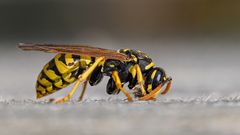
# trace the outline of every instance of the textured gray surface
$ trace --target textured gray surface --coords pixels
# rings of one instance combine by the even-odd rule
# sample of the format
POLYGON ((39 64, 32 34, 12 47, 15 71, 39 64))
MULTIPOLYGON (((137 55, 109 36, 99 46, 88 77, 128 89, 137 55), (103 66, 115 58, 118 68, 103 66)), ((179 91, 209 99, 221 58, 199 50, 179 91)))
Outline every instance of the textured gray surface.
POLYGON ((1 134, 7 135, 18 134, 30 135, 33 134, 61 134, 76 134, 80 135, 85 134, 99 134, 104 135, 119 134, 129 134, 129 133, 138 135, 153 134, 164 134, 168 135, 177 134, 187 135, 194 134, 200 135, 205 134, 207 135, 214 134, 222 135, 227 134, 236 135, 240 133, 239 124, 240 118, 239 114, 240 110, 240 97, 234 97, 217 98, 209 97, 199 97, 197 98, 178 98, 164 99, 153 102, 138 102, 128 103, 119 99, 112 100, 98 99, 88 99, 81 103, 74 101, 57 105, 44 102, 38 102, 31 100, 0 100, 0 107, 1 111, 0 118, 1 119, 0 128, 1 134))

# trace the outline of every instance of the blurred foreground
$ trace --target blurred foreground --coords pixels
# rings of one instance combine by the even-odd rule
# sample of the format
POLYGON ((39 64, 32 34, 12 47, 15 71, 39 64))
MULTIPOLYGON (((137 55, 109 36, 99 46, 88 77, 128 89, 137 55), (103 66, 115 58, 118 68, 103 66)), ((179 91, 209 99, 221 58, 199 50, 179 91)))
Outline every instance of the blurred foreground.
POLYGON ((151 134, 160 134, 171 135, 175 134, 184 135, 203 135, 201 134, 210 135, 212 134, 223 135, 229 134, 236 135, 240 133, 239 124, 240 118, 239 114, 240 110, 240 96, 230 97, 217 97, 205 96, 207 97, 183 98, 168 98, 159 100, 155 102, 142 102, 138 101, 131 103, 118 99, 88 99, 80 103, 74 100, 65 104, 50 104, 44 101, 40 102, 33 100, 0 100, 0 110, 2 110, 0 116, 1 121, 0 126, 1 134, 8 135, 17 135, 21 134, 28 135, 43 135, 41 134, 49 135, 53 134, 63 135, 67 134, 86 135, 96 134, 103 135, 108 135, 117 134, 115 135, 130 134, 142 135, 151 134))

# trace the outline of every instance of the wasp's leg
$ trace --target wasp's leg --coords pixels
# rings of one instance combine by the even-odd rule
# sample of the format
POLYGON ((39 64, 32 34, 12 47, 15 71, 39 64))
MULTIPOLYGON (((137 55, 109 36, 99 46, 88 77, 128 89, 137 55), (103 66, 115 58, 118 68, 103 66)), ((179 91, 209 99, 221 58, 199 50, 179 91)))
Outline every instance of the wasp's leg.
POLYGON ((72 96, 76 90, 78 86, 82 81, 86 81, 87 79, 98 65, 99 65, 99 63, 105 60, 105 57, 101 57, 97 58, 93 64, 82 74, 79 76, 78 80, 71 91, 70 91, 68 95, 63 98, 56 101, 56 103, 63 103, 65 102, 72 97, 72 96))
POLYGON ((162 86, 161 84, 152 91, 148 94, 138 99, 141 100, 151 100, 152 98, 156 98, 154 97, 159 94, 161 90, 162 86))
MULTIPOLYGON (((165 89, 161 92, 162 95, 166 94, 169 90, 171 86, 171 78, 167 83, 167 85, 165 89)), ((153 94, 153 97, 157 97, 160 93, 160 89, 158 93, 157 91, 154 96, 153 94)))
MULTIPOLYGON (((155 89, 145 96, 138 99, 141 100, 149 100, 149 99, 157 97, 160 93, 162 86, 161 83, 159 86, 155 88, 155 89)), ((166 87, 162 93, 161 91, 161 94, 166 94, 169 90, 171 86, 171 80, 168 81, 170 82, 168 82, 166 87)))
POLYGON ((122 91, 126 96, 128 100, 128 101, 132 101, 132 97, 130 95, 122 86, 122 84, 117 71, 113 71, 112 76, 113 79, 115 83, 117 88, 121 90, 119 91, 122 91))
POLYGON ((142 94, 145 95, 146 95, 146 91, 143 84, 143 78, 141 70, 138 64, 137 63, 134 67, 137 72, 137 79, 139 84, 141 88, 142 94))
POLYGON ((95 68, 91 75, 87 80, 87 81, 84 81, 83 84, 82 91, 80 97, 79 96, 79 101, 82 101, 85 93, 88 81, 89 81, 89 84, 92 86, 96 85, 102 80, 103 76, 102 71, 101 73, 102 66, 99 66, 95 68))
POLYGON ((56 101, 56 103, 64 103, 65 102, 72 97, 72 96, 75 92, 78 86, 82 81, 82 79, 78 79, 72 90, 68 93, 68 95, 63 98, 56 101))
POLYGON ((88 80, 86 80, 85 82, 84 80, 82 87, 82 91, 78 101, 82 101, 87 87, 88 80))

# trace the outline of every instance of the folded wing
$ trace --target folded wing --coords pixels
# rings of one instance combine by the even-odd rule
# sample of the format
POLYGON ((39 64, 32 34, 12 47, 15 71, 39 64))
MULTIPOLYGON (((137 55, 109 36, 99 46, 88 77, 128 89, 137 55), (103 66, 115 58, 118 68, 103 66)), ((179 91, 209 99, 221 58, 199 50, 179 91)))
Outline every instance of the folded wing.
POLYGON ((69 53, 75 55, 86 56, 99 57, 103 56, 107 59, 113 59, 123 61, 128 61, 132 58, 130 58, 126 55, 118 52, 114 50, 100 48, 96 47, 92 47, 87 45, 77 44, 43 44, 25 43, 20 43, 19 46, 22 50, 29 51, 41 51, 51 53, 64 53, 62 54, 69 53))

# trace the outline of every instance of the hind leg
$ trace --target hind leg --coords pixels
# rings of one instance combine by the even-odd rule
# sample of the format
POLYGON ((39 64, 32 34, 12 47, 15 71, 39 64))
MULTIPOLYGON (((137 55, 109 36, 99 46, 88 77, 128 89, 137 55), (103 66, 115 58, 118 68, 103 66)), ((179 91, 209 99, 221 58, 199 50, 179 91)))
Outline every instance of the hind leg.
POLYGON ((81 96, 80 94, 79 101, 82 101, 85 93, 86 92, 86 88, 87 86, 88 80, 87 80, 83 82, 81 96))
MULTIPOLYGON (((73 88, 68 94, 68 95, 63 98, 56 101, 56 103, 63 103, 70 99, 75 92, 77 88, 82 81, 86 81, 87 79, 98 65, 99 65, 99 63, 105 60, 105 57, 100 57, 96 59, 96 60, 84 73, 80 75, 76 83, 73 88)), ((84 91, 85 93, 85 90, 84 91)))

